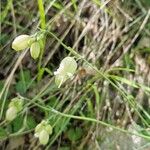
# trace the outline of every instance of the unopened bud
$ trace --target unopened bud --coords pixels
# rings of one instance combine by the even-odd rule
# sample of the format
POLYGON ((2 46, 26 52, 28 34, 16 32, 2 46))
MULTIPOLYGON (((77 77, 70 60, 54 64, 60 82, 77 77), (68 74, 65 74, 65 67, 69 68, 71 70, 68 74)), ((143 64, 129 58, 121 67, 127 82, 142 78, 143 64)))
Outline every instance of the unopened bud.
POLYGON ((35 137, 39 137, 40 132, 43 130, 43 125, 41 123, 37 125, 35 129, 35 134, 34 135, 35 137))
POLYGON ((12 44, 12 48, 17 51, 19 51, 29 47, 29 42, 31 39, 32 38, 28 35, 21 35, 17 37, 16 37, 13 42, 12 44))
POLYGON ((16 118, 18 112, 22 110, 23 100, 16 97, 17 98, 13 98, 9 104, 8 108, 6 112, 6 119, 7 121, 11 121, 16 118))
POLYGON ((7 121, 11 121, 16 118, 17 114, 17 110, 16 107, 10 107, 6 112, 6 119, 7 121))
POLYGON ((32 43, 32 44, 30 48, 30 53, 32 58, 37 59, 39 57, 40 51, 40 46, 39 42, 36 42, 32 43))
POLYGON ((44 145, 48 143, 50 133, 51 135, 52 133, 52 128, 50 124, 48 124, 48 122, 44 120, 39 124, 37 125, 35 129, 35 133, 34 136, 38 138, 39 138, 40 144, 44 145))
POLYGON ((45 128, 45 130, 46 130, 48 134, 52 134, 52 129, 51 125, 47 125, 45 128))
POLYGON ((17 111, 17 113, 22 110, 23 104, 23 100, 22 99, 15 97, 17 98, 13 98, 10 103, 9 106, 10 107, 15 107, 17 111))
POLYGON ((47 144, 49 139, 49 135, 46 130, 42 130, 39 135, 39 138, 40 144, 45 145, 47 144))

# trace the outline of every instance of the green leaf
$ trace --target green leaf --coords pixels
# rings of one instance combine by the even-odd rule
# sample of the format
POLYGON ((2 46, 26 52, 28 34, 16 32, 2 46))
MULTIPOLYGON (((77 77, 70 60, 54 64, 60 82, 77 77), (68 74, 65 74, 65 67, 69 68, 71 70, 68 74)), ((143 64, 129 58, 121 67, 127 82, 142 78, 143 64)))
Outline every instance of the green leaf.
POLYGON ((19 81, 16 85, 16 91, 21 94, 24 94, 26 92, 26 88, 24 88, 22 81, 19 81))
POLYGON ((0 81, 0 91, 3 89, 4 83, 3 81, 0 81))
MULTIPOLYGON (((67 126, 65 125, 66 119, 67 118, 60 118, 58 122, 57 123, 57 124, 54 129, 55 134, 56 133, 60 132, 60 130, 65 132, 67 130, 67 126)), ((55 123, 55 120, 52 120, 53 124, 55 123)))
POLYGON ((7 133, 4 128, 0 127, 0 139, 2 139, 6 137, 7 137, 7 133))
POLYGON ((135 65, 133 61, 130 57, 129 54, 125 54, 123 59, 124 61, 123 60, 125 67, 126 68, 133 69, 134 71, 135 65))
POLYGON ((36 127, 37 124, 33 116, 31 116, 31 115, 27 117, 27 127, 28 129, 32 129, 36 127))
POLYGON ((148 0, 142 0, 142 1, 145 5, 150 6, 150 1, 148 0))
POLYGON ((139 88, 139 86, 133 81, 128 80, 128 79, 118 76, 113 75, 109 75, 112 79, 117 80, 126 84, 135 88, 139 88))
POLYGON ((82 136, 82 129, 80 128, 74 128, 76 129, 72 128, 68 130, 70 131, 67 132, 68 137, 71 141, 75 141, 79 140, 82 136))
POLYGON ((63 9, 63 7, 59 2, 55 2, 54 4, 53 2, 53 7, 57 8, 59 10, 63 9))
POLYGON ((19 80, 16 85, 16 87, 15 87, 17 92, 21 94, 25 94, 28 88, 28 87, 32 82, 32 85, 34 85, 34 81, 33 83, 30 73, 30 71, 28 70, 21 70, 19 76, 19 80))
POLYGON ((54 107, 55 104, 56 106, 57 101, 57 97, 53 96, 53 98, 52 96, 47 104, 49 106, 54 107))
POLYGON ((57 150, 70 150, 70 148, 65 146, 61 147, 57 150))
POLYGON ((15 118, 12 122, 12 131, 15 132, 19 131, 23 126, 23 120, 24 118, 19 116, 15 118))

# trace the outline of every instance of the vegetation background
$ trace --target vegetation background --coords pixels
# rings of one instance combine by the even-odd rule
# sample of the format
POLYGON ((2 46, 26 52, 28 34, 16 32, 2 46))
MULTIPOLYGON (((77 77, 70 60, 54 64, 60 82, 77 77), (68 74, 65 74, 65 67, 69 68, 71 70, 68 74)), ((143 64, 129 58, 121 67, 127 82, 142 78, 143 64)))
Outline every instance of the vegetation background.
POLYGON ((135 150, 150 150, 150 0, 1 0, 0 35, 0 133, 0 150, 22 149, 37 150, 43 149, 52 150, 135 150), (33 60, 30 56, 29 49, 19 52, 15 52, 11 47, 12 42, 17 35, 24 34, 34 34, 40 31, 44 32, 45 36, 42 42, 43 45, 39 59, 33 60), (68 55, 75 56, 78 64, 78 69, 72 80, 68 80, 59 88, 55 85, 53 72, 56 71, 62 59, 68 55), (47 145, 43 146, 39 143, 38 139, 34 137, 34 130, 37 124, 44 119, 48 119, 53 128, 53 132, 47 145), (23 109, 13 121, 9 122, 5 121, 5 114, 10 100, 15 97, 19 97, 24 99, 24 104, 23 109))

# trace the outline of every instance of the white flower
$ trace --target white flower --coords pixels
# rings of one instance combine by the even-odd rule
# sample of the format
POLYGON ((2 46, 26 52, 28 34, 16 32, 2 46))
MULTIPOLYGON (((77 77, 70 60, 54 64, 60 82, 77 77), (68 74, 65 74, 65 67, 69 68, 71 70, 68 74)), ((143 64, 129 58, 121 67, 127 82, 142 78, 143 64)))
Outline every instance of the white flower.
POLYGON ((12 44, 12 48, 17 51, 19 51, 25 49, 29 47, 29 43, 32 38, 28 35, 21 35, 17 37, 16 37, 13 42, 12 44))
POLYGON ((54 72, 54 76, 55 75, 63 74, 63 71, 65 67, 64 68, 64 64, 61 63, 58 69, 56 69, 58 70, 54 72))
POLYGON ((65 57, 61 62, 59 68, 58 67, 57 71, 54 72, 55 78, 55 82, 58 87, 60 87, 67 79, 72 78, 77 68, 77 64, 74 58, 72 57, 65 57))

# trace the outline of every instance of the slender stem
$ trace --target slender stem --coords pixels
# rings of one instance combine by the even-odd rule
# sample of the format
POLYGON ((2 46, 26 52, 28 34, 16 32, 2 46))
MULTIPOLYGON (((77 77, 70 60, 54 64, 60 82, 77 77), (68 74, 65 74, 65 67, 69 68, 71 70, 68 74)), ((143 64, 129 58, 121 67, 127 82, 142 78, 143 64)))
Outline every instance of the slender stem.
POLYGON ((110 84, 118 90, 123 97, 127 100, 130 105, 131 106, 132 106, 141 119, 142 119, 146 126, 147 125, 149 128, 149 124, 147 122, 138 111, 135 107, 133 107, 133 104, 131 102, 128 96, 127 97, 127 92, 118 87, 115 83, 111 81, 108 75, 109 74, 104 73, 106 72, 103 73, 99 70, 98 69, 96 66, 94 66, 90 63, 83 57, 79 54, 73 49, 72 48, 65 45, 56 35, 51 32, 47 31, 47 33, 48 33, 53 37, 59 42, 60 42, 60 44, 74 55, 78 58, 83 60, 85 62, 92 68, 102 77, 107 80, 110 84))
POLYGON ((150 140, 150 136, 147 136, 142 134, 131 132, 121 128, 115 126, 99 120, 92 118, 87 117, 79 116, 72 115, 60 112, 51 107, 45 107, 37 103, 33 103, 36 105, 47 111, 50 111, 58 115, 60 115, 64 117, 76 119, 81 120, 93 122, 97 123, 110 128, 120 131, 124 133, 134 135, 150 140))
MULTIPOLYGON (((45 12, 44 7, 43 0, 38 0, 38 5, 40 17, 40 23, 41 29, 45 30, 46 29, 46 25, 45 12)), ((45 36, 42 40, 41 49, 39 60, 38 65, 38 72, 40 72, 41 67, 42 59, 44 52, 46 38, 45 36)))
POLYGON ((46 27, 45 14, 43 2, 43 0, 38 0, 38 5, 39 9, 40 17, 41 28, 43 29, 47 28, 46 27))

